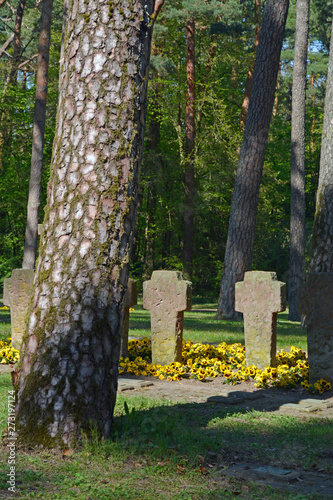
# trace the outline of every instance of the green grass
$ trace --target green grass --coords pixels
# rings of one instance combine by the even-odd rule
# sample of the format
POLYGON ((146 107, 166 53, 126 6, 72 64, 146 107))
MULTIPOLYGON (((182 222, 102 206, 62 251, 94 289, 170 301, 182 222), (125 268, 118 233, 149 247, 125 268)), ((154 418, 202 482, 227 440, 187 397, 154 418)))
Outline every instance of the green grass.
MULTIPOLYGON (((191 311, 184 312, 184 328, 183 337, 194 342, 206 342, 218 344, 224 342, 229 344, 236 343, 244 343, 243 321, 215 320, 216 303, 209 302, 201 300, 195 300, 191 311)), ((306 330, 302 329, 299 323, 293 323, 288 320, 288 312, 278 313, 277 336, 277 348, 286 348, 292 345, 307 351, 306 330)), ((130 313, 130 336, 139 337, 150 337, 150 312, 142 308, 142 298, 140 298, 138 305, 133 308, 136 310, 130 313)), ((10 335, 10 310, 0 310, 0 340, 6 340, 10 335)))
MULTIPOLYGON (((163 401, 119 395, 116 403, 114 425, 115 431, 114 440, 103 442, 94 437, 89 441, 84 438, 81 447, 68 456, 58 451, 17 449, 17 485, 20 499, 40 498, 44 500, 60 499, 64 500, 77 499, 147 500, 162 499, 180 500, 249 499, 286 500, 322 498, 319 496, 283 490, 275 486, 263 486, 228 478, 225 474, 226 466, 240 462, 285 468, 300 468, 304 470, 318 470, 328 474, 333 472, 333 460, 328 447, 333 438, 333 421, 322 419, 299 420, 293 417, 271 415, 256 411, 241 411, 235 407, 223 408, 210 404, 173 404, 163 401)), ((0 450, 0 460, 5 466, 0 472, 0 490, 6 490, 6 465, 8 452, 5 445, 0 450)), ((7 401, 6 393, 10 386, 9 375, 0 375, 0 402, 7 401)), ((1 429, 5 429, 6 407, 0 406, 1 429)))
MULTIPOLYGON (((9 337, 11 336, 10 314, 10 309, 4 310, 0 309, 0 340, 5 340, 9 337)), ((2 307, 2 302, 0 302, 0 307, 2 307)))
MULTIPOLYGON (((225 341, 227 344, 240 343, 244 344, 244 338, 243 321, 215 320, 215 312, 217 305, 212 303, 202 303, 194 302, 192 310, 184 312, 184 325, 183 338, 195 342, 206 342, 218 344, 225 341)), ((277 348, 287 348, 293 345, 303 350, 307 350, 306 330, 302 329, 299 323, 295 323, 288 320, 288 312, 278 313, 277 332, 277 348)), ((142 300, 139 300, 139 304, 134 307, 134 311, 130 313, 130 328, 129 335, 136 337, 150 337, 150 312, 142 308, 142 300)))

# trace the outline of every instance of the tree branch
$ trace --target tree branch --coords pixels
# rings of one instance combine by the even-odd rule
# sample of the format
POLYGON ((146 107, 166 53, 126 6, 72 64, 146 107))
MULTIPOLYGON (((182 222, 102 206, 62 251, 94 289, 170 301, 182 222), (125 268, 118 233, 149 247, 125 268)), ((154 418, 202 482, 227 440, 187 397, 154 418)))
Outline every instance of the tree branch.
POLYGON ((33 55, 32 57, 25 61, 21 63, 18 67, 18 69, 20 69, 33 60, 38 57, 38 54, 33 55))
POLYGON ((6 50, 10 45, 14 39, 15 35, 14 32, 7 40, 0 49, 0 58, 6 50))

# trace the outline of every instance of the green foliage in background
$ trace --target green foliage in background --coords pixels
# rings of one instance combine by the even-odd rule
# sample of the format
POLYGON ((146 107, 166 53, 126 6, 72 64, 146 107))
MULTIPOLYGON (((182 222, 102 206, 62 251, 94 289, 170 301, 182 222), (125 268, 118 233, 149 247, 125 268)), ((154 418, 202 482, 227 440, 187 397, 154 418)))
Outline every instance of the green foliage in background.
MULTIPOLYGON (((224 2, 193 0, 169 0, 163 7, 155 23, 152 50, 144 156, 141 174, 139 214, 132 257, 131 274, 141 284, 143 279, 148 279, 154 269, 182 269, 184 190, 186 79, 186 20, 194 17, 196 28, 196 88, 195 205, 194 262, 193 286, 195 295, 217 297, 221 279, 234 179, 243 132, 240 126, 241 109, 247 75, 253 59, 254 33, 254 0, 228 0, 224 2)), ((0 287, 4 277, 9 276, 13 268, 20 267, 22 262, 30 168, 36 64, 35 59, 26 65, 26 71, 20 70, 16 82, 7 88, 6 84, 13 48, 9 47, 0 59, 0 133, 6 138, 0 152, 0 287)), ((277 271, 278 278, 288 282, 289 249, 290 177, 290 126, 292 74, 296 0, 291 1, 281 60, 281 66, 260 194, 253 269, 277 271)), ((331 13, 331 2, 324 0, 314 0, 311 5, 309 64, 308 68, 306 150, 306 190, 307 244, 309 249, 318 175, 331 13)), ((62 21, 62 1, 57 0, 54 5, 52 30, 45 147, 43 205, 45 201, 55 122, 62 21)), ((39 28, 40 7, 28 0, 22 31, 22 62, 36 54, 39 28)), ((14 16, 9 7, 4 5, 0 22, 0 45, 10 36, 14 16)))

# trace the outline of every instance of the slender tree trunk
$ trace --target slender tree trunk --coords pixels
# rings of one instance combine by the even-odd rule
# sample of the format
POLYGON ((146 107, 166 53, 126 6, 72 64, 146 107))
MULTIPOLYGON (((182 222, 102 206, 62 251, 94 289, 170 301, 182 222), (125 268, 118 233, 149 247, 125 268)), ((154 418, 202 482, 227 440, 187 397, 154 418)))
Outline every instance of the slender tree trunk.
POLYGON ((71 445, 84 431, 89 434, 93 427, 106 438, 111 437, 113 412, 116 396, 118 367, 124 298, 128 282, 129 257, 137 209, 139 170, 142 153, 151 34, 150 17, 153 11, 153 1, 134 0, 130 5, 124 0, 111 4, 105 0, 92 0, 89 4, 71 0, 66 5, 67 19, 63 37, 60 72, 58 112, 47 204, 27 328, 23 341, 16 421, 19 439, 23 442, 50 447, 71 445))
MULTIPOLYGON (((9 85, 16 83, 16 79, 21 53, 21 30, 24 10, 26 4, 26 0, 19 0, 19 2, 16 13, 14 29, 14 37, 12 42, 13 46, 13 56, 11 60, 10 68, 4 87, 1 102, 1 107, 3 107, 9 85)), ((10 136, 10 117, 6 116, 6 113, 2 108, 0 118, 0 173, 3 169, 4 151, 4 146, 10 136)))
POLYGON ((312 242, 309 266, 309 272, 333 272, 333 153, 332 149, 333 137, 333 21, 332 24, 329 63, 326 84, 326 90, 324 116, 321 147, 321 152, 318 187, 316 201, 316 210, 312 235, 312 242))
POLYGON ((34 269, 37 251, 38 229, 38 224, 41 196, 44 140, 48 78, 49 56, 51 23, 53 0, 43 0, 42 7, 37 66, 36 91, 36 96, 34 114, 32 152, 30 177, 29 192, 27 211, 27 222, 26 226, 23 263, 22 267, 25 269, 34 269))
POLYGON ((312 112, 313 114, 311 126, 311 133, 310 146, 311 154, 314 155, 315 149, 315 143, 314 139, 315 129, 315 106, 316 102, 315 101, 314 87, 315 81, 314 76, 315 75, 311 74, 311 86, 313 93, 311 100, 312 102, 312 112))
POLYGON ((185 178, 184 177, 185 193, 184 222, 184 240, 183 261, 184 259, 183 269, 184 275, 190 279, 192 276, 193 256, 194 234, 194 208, 195 186, 194 160, 195 146, 195 24, 194 19, 187 21, 186 30, 187 63, 186 67, 187 73, 186 117, 185 120, 185 178))
POLYGON ((261 27, 260 22, 261 0, 254 0, 254 13, 255 33, 254 48, 253 52, 254 52, 252 61, 250 69, 249 69, 245 86, 244 99, 243 99, 241 115, 241 126, 245 127, 248 109, 251 94, 253 79, 253 74, 254 66, 259 40, 260 31, 261 27))
POLYGON ((154 99, 153 111, 152 113, 146 147, 146 150, 148 154, 147 160, 149 163, 149 169, 150 175, 147 190, 147 204, 146 217, 145 240, 143 279, 150 279, 154 269, 155 247, 156 219, 157 191, 156 188, 156 179, 161 160, 159 152, 160 132, 160 121, 158 115, 159 103, 158 88, 155 88, 157 95, 154 99))
POLYGON ((21 54, 21 30, 24 10, 26 4, 26 0, 20 0, 18 6, 16 14, 14 30, 15 35, 13 43, 14 49, 13 53, 13 57, 11 61, 11 68, 9 76, 9 82, 12 83, 16 77, 17 73, 17 69, 19 61, 21 54))
POLYGON ((279 62, 288 8, 290 0, 268 0, 265 8, 255 66, 253 84, 249 108, 236 176, 231 208, 222 282, 218 305, 217 318, 232 318, 238 316, 235 311, 235 283, 243 279, 245 272, 251 269, 259 192, 266 147, 274 99, 279 62))
POLYGON ((280 60, 278 74, 277 78, 276 91, 276 92, 274 100, 273 112, 272 114, 274 119, 277 115, 278 109, 278 100, 279 94, 278 94, 280 87, 281 68, 281 62, 280 60))
POLYGON ((288 297, 289 301, 289 321, 300 321, 301 317, 297 310, 297 289, 305 280, 305 122, 307 59, 310 0, 297 0, 296 15, 296 26, 293 69, 291 143, 291 182, 290 229, 290 252, 288 297))

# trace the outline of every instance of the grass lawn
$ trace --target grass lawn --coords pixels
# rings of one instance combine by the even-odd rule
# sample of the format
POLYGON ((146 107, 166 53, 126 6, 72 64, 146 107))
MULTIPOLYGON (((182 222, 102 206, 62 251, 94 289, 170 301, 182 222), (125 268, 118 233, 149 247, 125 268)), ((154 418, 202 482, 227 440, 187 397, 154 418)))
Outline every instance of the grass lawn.
MULTIPOLYGON (((146 500, 163 499, 186 500, 231 499, 237 497, 243 499, 308 499, 323 498, 319 495, 301 494, 267 485, 259 486, 255 484, 228 478, 225 474, 226 466, 236 462, 246 462, 260 465, 307 470, 317 470, 327 473, 333 472, 332 454, 329 454, 329 445, 333 438, 333 420, 308 419, 303 421, 292 417, 272 415, 255 411, 244 411, 234 407, 224 408, 210 404, 176 404, 137 397, 118 395, 115 413, 115 435, 112 441, 102 442, 95 438, 89 441, 83 439, 82 447, 73 451, 57 452, 35 449, 25 450, 18 447, 16 451, 16 484, 19 491, 17 498, 23 499, 40 498, 44 500, 58 499, 107 500, 139 499, 146 500)), ((6 415, 6 393, 11 387, 9 375, 0 375, 0 414, 1 428, 5 429, 6 415)), ((0 494, 7 489, 6 465, 8 454, 6 446, 0 448, 0 460, 4 465, 0 473, 0 494)))
MULTIPOLYGON (((184 330, 183 335, 184 339, 194 342, 206 342, 218 344, 225 341, 227 344, 240 343, 244 344, 244 338, 243 321, 215 320, 215 312, 217 305, 213 303, 194 301, 192 310, 184 313, 184 330)), ((286 348, 292 345, 303 350, 307 350, 306 330, 302 329, 299 323, 292 322, 288 320, 288 311, 278 314, 277 331, 277 348, 286 348)), ((130 314, 130 330, 129 334, 136 337, 150 337, 150 312, 142 308, 142 300, 139 300, 139 304, 134 306, 134 310, 130 314)))

